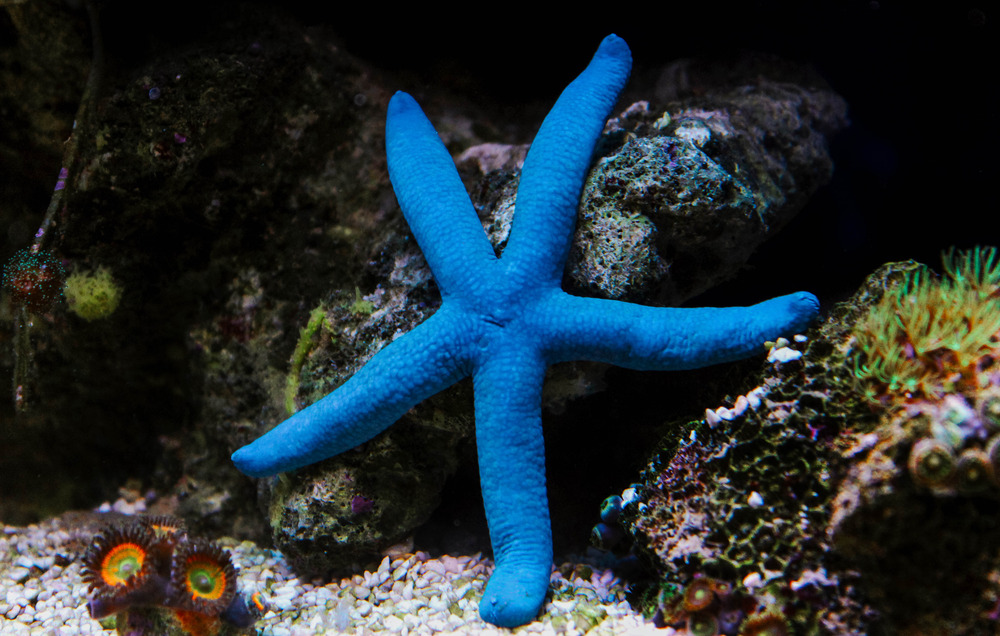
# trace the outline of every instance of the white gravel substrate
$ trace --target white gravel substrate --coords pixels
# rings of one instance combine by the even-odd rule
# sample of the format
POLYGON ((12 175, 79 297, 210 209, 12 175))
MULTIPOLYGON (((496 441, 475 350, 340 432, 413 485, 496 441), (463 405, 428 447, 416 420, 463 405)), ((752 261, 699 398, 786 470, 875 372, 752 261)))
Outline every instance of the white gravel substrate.
MULTIPOLYGON (((218 542, 229 549, 239 573, 240 588, 248 595, 259 591, 269 609, 257 626, 262 636, 310 636, 316 634, 365 634, 387 632, 403 636, 431 634, 560 634, 571 635, 654 634, 664 636, 673 630, 657 630, 625 602, 624 587, 610 571, 583 564, 564 564, 552 574, 552 594, 540 619, 516 630, 499 629, 478 619, 478 600, 494 564, 490 560, 476 556, 430 558, 425 552, 384 558, 378 567, 336 582, 300 581, 291 571, 280 553, 246 542, 223 539, 218 542)), ((57 519, 26 527, 4 526, 0 538, 0 635, 62 636, 112 633, 90 618, 86 608, 87 598, 79 557, 94 535, 92 529, 75 529, 57 519)))

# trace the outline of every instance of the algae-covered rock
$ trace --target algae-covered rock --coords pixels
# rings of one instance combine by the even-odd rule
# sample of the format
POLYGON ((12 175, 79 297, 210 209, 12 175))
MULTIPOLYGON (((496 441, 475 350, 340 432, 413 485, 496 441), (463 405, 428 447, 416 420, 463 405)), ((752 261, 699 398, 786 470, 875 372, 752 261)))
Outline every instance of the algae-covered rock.
MULTIPOLYGON (((230 466, 229 453, 258 434, 261 423, 280 419, 281 390, 295 336, 309 311, 332 285, 353 288, 387 236, 406 230, 391 198, 381 142, 386 95, 373 73, 336 46, 329 33, 305 29, 287 16, 262 5, 227 5, 198 17, 220 26, 185 38, 159 40, 126 65, 117 57, 105 64, 99 90, 91 96, 90 117, 73 131, 76 155, 69 164, 61 206, 44 235, 44 247, 74 271, 106 271, 121 293, 118 308, 101 320, 82 320, 64 302, 33 318, 29 350, 18 357, 31 368, 25 411, 3 416, 6 447, 0 471, 7 520, 30 520, 44 510, 97 505, 129 477, 140 476, 148 488, 173 491, 183 513, 205 530, 225 529, 260 536, 262 525, 253 504, 254 485, 230 466)), ((126 7, 112 4, 98 12, 100 23, 115 24, 126 7)), ((50 33, 30 30, 31 22, 16 34, 21 47, 50 33)), ((53 164, 42 191, 51 192, 60 166, 53 164)), ((11 16, 45 2, 0 8, 11 16)), ((27 75, 17 81, 30 83, 34 66, 15 66, 27 75)), ((4 369, 14 367, 13 350, 5 347, 4 369)), ((28 220, 30 239, 40 219, 28 220)))
MULTIPOLYGON (((838 598, 839 581, 828 571, 829 544, 824 534, 842 460, 836 442, 839 435, 864 422, 863 413, 849 408, 848 376, 831 372, 814 357, 824 346, 822 336, 814 336, 802 350, 802 358, 783 363, 770 363, 761 384, 703 419, 678 428, 664 449, 647 465, 637 497, 625 507, 627 525, 642 553, 652 560, 663 581, 683 589, 698 577, 708 576, 734 587, 737 593, 753 600, 750 609, 779 605, 797 633, 810 633, 817 623, 816 606, 841 609, 854 601, 838 598)), ((796 352, 790 342, 785 348, 796 352)))
MULTIPOLYGON (((737 272, 761 243, 780 229, 804 206, 809 196, 832 177, 833 164, 828 149, 829 138, 847 124, 845 101, 826 87, 732 76, 701 97, 688 96, 661 104, 635 102, 610 122, 582 196, 577 227, 566 273, 566 282, 575 293, 676 305, 706 290, 737 272)), ((506 159, 492 146, 480 153, 471 148, 464 157, 480 171, 494 170, 478 193, 491 239, 498 248, 504 245, 514 211, 519 147, 513 148, 506 159)))
MULTIPOLYGON (((677 430, 646 468, 638 494, 624 509, 639 550, 655 565, 664 589, 684 590, 702 575, 722 579, 752 600, 759 611, 777 605, 796 633, 957 633, 986 633, 993 628, 1000 591, 1000 541, 990 529, 1000 522, 1000 488, 994 476, 999 375, 994 368, 997 334, 986 337, 974 380, 944 362, 934 371, 952 379, 949 390, 940 392, 941 382, 926 382, 935 389, 929 396, 874 378, 866 366, 874 345, 858 346, 874 313, 886 311, 886 301, 909 303, 928 297, 912 293, 914 277, 932 275, 926 268, 909 262, 888 264, 875 272, 849 301, 835 307, 823 325, 811 331, 806 345, 779 341, 755 389, 677 430)), ((677 595, 659 598, 660 614, 682 622, 688 618, 666 600, 677 595)), ((953 329, 975 331, 975 321, 956 320, 953 329)), ((892 330, 883 333, 883 347, 896 346, 892 330)), ((937 361, 958 360, 937 349, 937 361)), ((950 316, 976 314, 949 307, 950 316)), ((945 309, 928 305, 926 316, 945 309)), ((980 302, 995 302, 989 290, 980 302)), ((960 279, 976 280, 967 270, 960 279)))
MULTIPOLYGON (((469 446, 473 432, 470 385, 463 383, 461 389, 433 397, 412 410, 382 434, 355 449, 271 481, 268 491, 268 512, 272 538, 302 575, 323 575, 376 561, 382 551, 408 537, 437 507, 445 481, 456 469, 461 445, 469 446)), ((314 332, 303 331, 301 337, 311 339, 296 350, 303 356, 296 382, 296 400, 308 405, 324 396, 352 376, 378 349, 431 314, 439 301, 429 294, 429 274, 421 258, 396 257, 388 280, 389 286, 364 297, 346 292, 332 294, 321 308, 324 324, 314 332)))
POLYGON ((440 422, 440 428, 432 428, 407 418, 395 424, 390 432, 383 434, 353 450, 273 481, 270 486, 269 520, 273 542, 286 556, 301 576, 318 576, 355 571, 361 566, 378 562, 383 551, 409 537, 430 515, 440 502, 440 494, 446 480, 455 470, 458 455, 456 447, 464 438, 463 431, 454 431, 441 412, 425 405, 420 416, 440 422))

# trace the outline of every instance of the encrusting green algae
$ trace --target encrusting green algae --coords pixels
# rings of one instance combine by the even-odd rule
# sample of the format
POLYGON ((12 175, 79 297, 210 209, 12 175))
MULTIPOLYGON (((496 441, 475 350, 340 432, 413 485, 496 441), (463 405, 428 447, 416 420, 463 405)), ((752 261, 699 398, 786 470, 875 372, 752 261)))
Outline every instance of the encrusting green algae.
POLYGON ((121 286, 117 283, 108 269, 102 267, 92 271, 76 271, 67 278, 64 290, 64 294, 70 310, 77 315, 85 320, 90 321, 106 318, 117 309, 123 292, 121 286))

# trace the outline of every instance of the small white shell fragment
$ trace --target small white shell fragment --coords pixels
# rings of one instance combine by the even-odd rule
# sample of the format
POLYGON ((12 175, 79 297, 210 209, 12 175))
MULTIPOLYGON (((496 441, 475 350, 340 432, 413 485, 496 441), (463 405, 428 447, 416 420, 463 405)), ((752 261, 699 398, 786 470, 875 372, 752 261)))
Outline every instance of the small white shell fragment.
POLYGON ((774 362, 785 363, 799 359, 802 357, 802 353, 784 346, 785 347, 776 347, 770 351, 767 357, 767 362, 774 362))
POLYGON ((748 589, 754 589, 762 586, 763 582, 762 578, 760 574, 756 572, 752 572, 746 576, 745 576, 742 582, 744 586, 748 589))
POLYGON ((731 410, 734 416, 738 417, 739 416, 746 412, 746 411, 749 406, 749 402, 746 396, 741 395, 737 399, 734 406, 731 410))
POLYGON ((674 136, 680 139, 687 141, 698 148, 702 148, 711 138, 711 131, 707 125, 702 121, 697 119, 684 119, 679 122, 674 132, 674 136))
POLYGON ((714 428, 723 420, 711 409, 706 409, 705 414, 705 420, 710 428, 714 428))
POLYGON ((627 505, 639 499, 639 495, 635 488, 628 488, 623 491, 622 496, 622 506, 627 505))

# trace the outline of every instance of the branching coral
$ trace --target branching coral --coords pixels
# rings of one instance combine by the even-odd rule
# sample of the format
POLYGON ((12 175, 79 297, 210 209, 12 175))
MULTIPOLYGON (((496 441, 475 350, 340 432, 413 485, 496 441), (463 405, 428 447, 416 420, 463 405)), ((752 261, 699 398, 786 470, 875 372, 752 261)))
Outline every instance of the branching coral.
POLYGON ((970 251, 956 253, 952 249, 943 256, 944 275, 936 278, 927 267, 917 269, 884 295, 855 326, 855 375, 865 386, 866 394, 876 399, 892 401, 897 398, 940 397, 948 392, 980 386, 982 373, 998 351, 998 335, 1000 331, 1000 267, 996 248, 976 248, 970 251))

